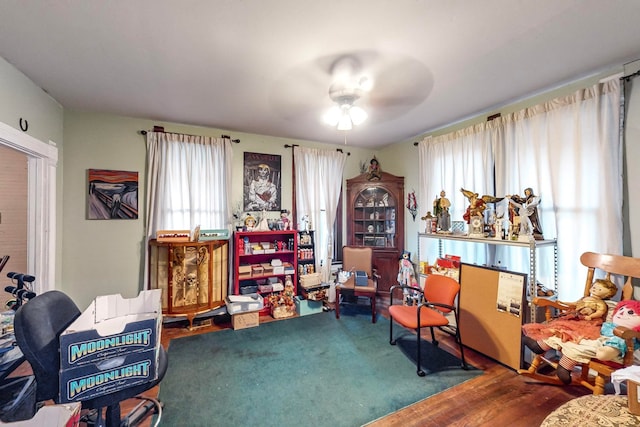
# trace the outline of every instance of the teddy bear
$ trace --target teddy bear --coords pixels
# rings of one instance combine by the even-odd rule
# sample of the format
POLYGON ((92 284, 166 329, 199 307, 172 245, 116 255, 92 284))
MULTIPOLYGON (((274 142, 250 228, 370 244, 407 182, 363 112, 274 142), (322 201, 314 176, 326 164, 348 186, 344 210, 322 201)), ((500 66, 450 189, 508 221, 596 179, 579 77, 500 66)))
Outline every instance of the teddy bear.
MULTIPOLYGON (((610 320, 603 323, 600 329, 600 336, 594 339, 582 339, 578 341, 569 341, 563 342, 554 337, 544 340, 536 341, 528 337, 524 341, 525 345, 537 354, 541 354, 552 348, 559 350, 562 354, 556 370, 557 377, 565 384, 571 383, 571 372, 578 363, 587 363, 594 358, 604 361, 614 361, 620 363, 627 350, 626 340, 614 335, 613 331, 618 325, 640 332, 640 301, 630 300, 619 301, 614 309, 610 320)), ((639 340, 634 340, 634 350, 640 348, 639 340)))

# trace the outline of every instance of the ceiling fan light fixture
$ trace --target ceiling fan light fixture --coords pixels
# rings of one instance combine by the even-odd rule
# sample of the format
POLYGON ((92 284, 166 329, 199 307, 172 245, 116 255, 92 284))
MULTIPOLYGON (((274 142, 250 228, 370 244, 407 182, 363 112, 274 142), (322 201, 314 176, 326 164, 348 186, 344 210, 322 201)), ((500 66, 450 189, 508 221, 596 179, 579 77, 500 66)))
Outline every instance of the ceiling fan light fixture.
POLYGON ((367 119, 368 115, 363 109, 357 106, 353 106, 349 109, 349 113, 352 123, 357 126, 361 124, 367 119))
POLYGON ((338 123, 337 125, 337 129, 343 131, 347 131, 352 129, 352 121, 350 116, 347 111, 345 111, 340 118, 338 123))
POLYGON ((343 113, 341 108, 339 106, 335 105, 334 106, 330 108, 324 116, 323 119, 325 123, 331 126, 337 126, 343 113))

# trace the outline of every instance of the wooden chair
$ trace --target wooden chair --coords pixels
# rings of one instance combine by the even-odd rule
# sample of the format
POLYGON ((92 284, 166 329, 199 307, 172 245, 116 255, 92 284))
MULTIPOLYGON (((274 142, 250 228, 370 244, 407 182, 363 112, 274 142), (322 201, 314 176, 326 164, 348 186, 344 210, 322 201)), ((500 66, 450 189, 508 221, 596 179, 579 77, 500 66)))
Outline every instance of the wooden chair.
MULTIPOLYGON (((617 276, 624 278, 624 284, 621 291, 621 300, 633 299, 633 288, 632 279, 640 278, 640 258, 585 252, 580 258, 581 263, 588 269, 586 279, 584 295, 589 295, 591 285, 596 277, 601 277, 595 275, 597 270, 605 275, 610 275, 613 280, 617 276)), ((615 328, 614 334, 626 340, 627 344, 627 350, 622 364, 609 361, 605 362, 594 358, 588 363, 581 364, 581 371, 579 376, 574 375, 571 384, 584 386, 591 390, 595 396, 604 394, 605 385, 610 379, 612 373, 616 370, 633 364, 634 338, 640 339, 640 333, 620 326, 615 328)), ((540 372, 544 367, 550 365, 557 369, 557 361, 543 354, 534 357, 529 368, 518 370, 518 374, 551 384, 564 385, 555 375, 547 375, 540 372)), ((559 313, 575 310, 575 303, 569 303, 534 297, 533 304, 539 307, 545 307, 545 316, 547 321, 552 320, 554 312, 559 313)))
POLYGON ((390 336, 389 341, 391 345, 397 344, 393 332, 393 325, 394 321, 404 327, 415 331, 417 339, 417 349, 416 360, 418 377, 426 375, 420 366, 421 356, 421 328, 430 327, 433 346, 439 344, 435 337, 433 327, 442 327, 450 325, 446 314, 453 312, 456 321, 455 338, 459 346, 463 369, 467 369, 458 326, 459 322, 456 298, 460 289, 460 284, 455 280, 446 276, 432 274, 426 277, 424 289, 405 285, 398 285, 391 287, 389 308, 390 322, 390 336), (418 297, 417 305, 404 305, 404 290, 416 293, 418 297), (394 293, 401 294, 400 304, 394 304, 394 293))
POLYGON ((343 271, 350 271, 353 273, 345 283, 339 283, 336 287, 336 301, 335 308, 336 318, 340 319, 340 306, 342 294, 351 294, 356 297, 367 297, 370 303, 372 315, 372 323, 376 323, 376 304, 377 284, 378 276, 372 264, 373 260, 373 251, 371 247, 363 247, 343 246, 343 271), (367 277, 367 286, 355 285, 355 271, 364 271, 367 277))

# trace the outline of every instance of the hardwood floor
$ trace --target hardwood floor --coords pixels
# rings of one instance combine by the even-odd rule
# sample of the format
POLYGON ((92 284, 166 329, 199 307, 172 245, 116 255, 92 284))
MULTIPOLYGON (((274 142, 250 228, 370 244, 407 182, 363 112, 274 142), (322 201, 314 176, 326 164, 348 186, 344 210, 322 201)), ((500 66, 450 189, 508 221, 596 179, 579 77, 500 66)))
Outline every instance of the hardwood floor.
MULTIPOLYGON (((429 398, 367 424, 370 427, 400 426, 404 427, 455 426, 473 427, 478 426, 538 426, 548 414, 562 404, 572 399, 590 393, 586 388, 571 386, 561 387, 537 383, 518 375, 513 371, 470 349, 465 349, 465 355, 468 363, 484 371, 484 374, 429 398)), ((206 333, 226 328, 231 328, 231 324, 205 326, 188 331, 186 321, 164 324, 162 334, 162 345, 168 348, 172 339, 189 335, 206 333)), ((437 330, 437 337, 442 348, 459 356, 457 346, 450 335, 437 330)), ((127 414, 139 401, 134 399, 122 403, 122 415, 127 414)), ((388 317, 386 306, 382 300, 378 308, 381 315, 388 317)), ((157 397, 160 387, 156 387, 145 394, 151 397, 157 397)), ((151 427, 151 419, 147 418, 140 426, 151 427)), ((276 321, 269 316, 261 317, 261 322, 276 321)), ((184 426, 189 426, 186 413, 184 426)), ((268 419, 263 426, 269 426, 268 419)), ((313 425, 312 420, 306 425, 313 425)), ((225 420, 219 420, 222 425, 225 420)), ((389 345, 385 342, 380 345, 389 345)), ((429 380, 427 375, 424 380, 429 380)))

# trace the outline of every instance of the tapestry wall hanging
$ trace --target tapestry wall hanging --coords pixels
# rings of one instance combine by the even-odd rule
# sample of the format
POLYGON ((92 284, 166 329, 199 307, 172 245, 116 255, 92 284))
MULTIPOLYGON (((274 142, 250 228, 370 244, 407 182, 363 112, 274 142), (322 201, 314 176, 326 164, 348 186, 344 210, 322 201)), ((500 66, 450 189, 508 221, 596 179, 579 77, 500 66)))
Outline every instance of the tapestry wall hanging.
POLYGON ((244 152, 244 158, 243 191, 243 204, 245 212, 252 211, 281 211, 281 156, 277 155, 244 152))
POLYGON ((89 220, 114 219, 138 219, 138 172, 95 169, 88 169, 88 179, 87 216, 89 220))

